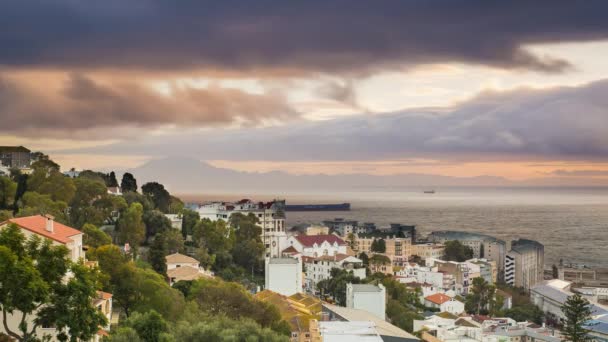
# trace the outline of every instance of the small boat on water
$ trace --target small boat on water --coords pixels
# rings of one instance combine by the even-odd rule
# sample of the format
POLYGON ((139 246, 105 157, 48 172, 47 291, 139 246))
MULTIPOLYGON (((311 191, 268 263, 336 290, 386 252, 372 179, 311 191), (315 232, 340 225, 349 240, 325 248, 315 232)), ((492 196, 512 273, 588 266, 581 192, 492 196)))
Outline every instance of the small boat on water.
POLYGON ((425 190, 424 193, 427 194, 435 194, 435 190, 425 190))

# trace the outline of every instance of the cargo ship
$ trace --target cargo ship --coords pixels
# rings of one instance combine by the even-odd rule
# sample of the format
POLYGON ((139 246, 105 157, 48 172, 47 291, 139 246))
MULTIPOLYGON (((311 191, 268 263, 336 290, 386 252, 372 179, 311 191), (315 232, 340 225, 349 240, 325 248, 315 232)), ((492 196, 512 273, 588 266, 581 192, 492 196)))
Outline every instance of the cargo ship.
POLYGON ((351 207, 350 203, 343 203, 339 204, 303 204, 285 205, 284 210, 287 211, 350 211, 351 207))

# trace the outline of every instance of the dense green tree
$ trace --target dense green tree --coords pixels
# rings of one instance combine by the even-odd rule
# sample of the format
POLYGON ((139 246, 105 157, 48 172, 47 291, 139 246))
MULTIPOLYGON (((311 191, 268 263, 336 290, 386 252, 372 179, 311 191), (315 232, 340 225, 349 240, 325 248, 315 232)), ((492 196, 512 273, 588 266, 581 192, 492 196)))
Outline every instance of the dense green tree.
POLYGON ((123 326, 112 330, 111 334, 108 340, 111 342, 142 342, 138 335, 136 331, 130 327, 123 326))
POLYGON ((112 240, 110 236, 104 232, 94 225, 86 223, 82 228, 84 235, 83 241, 85 245, 96 248, 103 245, 107 245, 111 244, 112 240))
POLYGON ((62 245, 53 245, 51 241, 33 237, 27 240, 17 225, 8 225, 8 227, 0 231, 0 285, 0 304, 4 317, 10 313, 20 312, 23 318, 23 322, 18 331, 6 330, 9 335, 21 341, 29 341, 35 338, 35 329, 41 325, 54 325, 60 332, 60 337, 65 338, 68 330, 74 338, 87 340, 94 336, 100 325, 106 325, 105 317, 96 310, 92 303, 97 285, 97 275, 95 271, 81 264, 74 264, 68 258, 68 249, 62 245), (66 282, 62 281, 68 269, 74 275, 66 282), (28 316, 37 315, 30 327, 28 316))
POLYGON ((0 176, 0 209, 8 209, 13 206, 15 200, 17 188, 17 183, 13 182, 9 177, 0 176))
POLYGON ((564 337, 564 341, 581 342, 592 341, 589 335, 589 331, 585 326, 592 318, 591 306, 588 300, 577 294, 570 296, 561 308, 562 311, 565 317, 564 325, 562 329, 562 333, 564 337))
POLYGON ((150 198, 156 209, 160 210, 164 213, 168 213, 171 197, 170 193, 166 190, 162 184, 155 182, 150 182, 142 185, 142 194, 150 198))
POLYGON ((174 214, 180 214, 184 209, 184 204, 182 200, 174 196, 170 196, 169 202, 168 209, 167 213, 174 214))
POLYGON ((463 262, 473 257, 473 252, 472 248, 464 245, 458 240, 448 241, 445 244, 445 260, 452 261, 463 262))
POLYGON ((123 192, 123 196, 122 196, 129 206, 134 203, 140 203, 144 209, 145 213, 146 212, 154 209, 154 205, 149 198, 143 195, 136 192, 123 192))
POLYGON ((162 336, 168 332, 169 328, 167 323, 159 313, 153 310, 143 313, 134 313, 124 322, 124 326, 130 327, 134 329, 141 340, 148 342, 159 342, 163 341, 162 336))
POLYGON ((21 200, 21 208, 18 214, 19 217, 43 214, 49 214, 54 216, 56 221, 67 223, 67 217, 66 215, 68 206, 65 202, 59 201, 53 201, 49 195, 43 195, 36 192, 28 191, 23 196, 21 200))
POLYGON ((361 260, 362 260, 364 266, 365 264, 365 266, 369 265, 369 256, 364 252, 363 252, 359 254, 358 258, 361 260))
POLYGON ((544 315, 542 310, 535 305, 530 303, 521 305, 515 305, 515 302, 511 309, 505 310, 504 316, 511 318, 519 322, 524 321, 529 321, 534 322, 537 324, 542 324, 543 317, 544 315))
POLYGON ((70 222, 73 226, 80 227, 87 223, 90 223, 99 226, 103 224, 105 219, 109 216, 109 212, 101 210, 93 205, 97 201, 101 198, 108 196, 106 187, 104 183, 90 178, 80 177, 73 180, 76 189, 72 200, 70 203, 70 222))
POLYGON ((143 241, 145 237, 145 225, 143 221, 143 208, 141 204, 137 203, 133 203, 123 214, 118 221, 117 229, 118 227, 119 241, 122 243, 129 243, 135 260, 136 259, 139 246, 143 241))
POLYGON ((157 210, 152 210, 144 213, 143 218, 144 223, 146 228, 146 238, 148 239, 156 235, 173 229, 171 225, 171 221, 161 212, 157 210))
POLYGON ((402 329, 411 333, 413 333, 413 320, 419 320, 424 319, 424 316, 421 315, 415 310, 410 309, 400 303, 396 299, 389 298, 387 302, 386 309, 386 315, 390 318, 392 323, 402 329))
POLYGON ((553 279, 557 279, 559 277, 559 273, 558 268, 554 263, 552 266, 552 277, 553 279))
POLYGON ((145 312, 151 310, 155 310, 168 320, 173 321, 178 318, 185 304, 183 296, 180 292, 170 287, 162 276, 151 269, 145 269, 137 267, 132 261, 119 266, 115 271, 115 275, 111 277, 111 287, 116 303, 124 312, 126 316, 130 316, 134 312, 145 312))
POLYGON ((221 342, 244 341, 286 342, 289 342, 289 337, 278 333, 268 328, 260 328, 260 326, 251 320, 233 320, 221 317, 214 317, 204 320, 191 323, 181 322, 176 327, 174 335, 175 341, 216 341, 221 342))
POLYGON ((111 171, 108 175, 107 177, 106 184, 107 187, 118 187, 119 185, 114 171, 111 171))
POLYGON ((386 251, 386 244, 384 239, 374 239, 371 245, 371 251, 377 253, 385 253, 386 251))
POLYGON ((232 252, 234 262, 245 269, 254 272, 262 272, 263 270, 262 264, 265 251, 265 248, 262 242, 257 239, 248 239, 250 240, 238 241, 235 246, 232 252))
POLYGON ((18 204, 21 200, 23 196, 27 191, 27 187, 28 179, 29 175, 24 174, 20 174, 16 179, 17 187, 15 195, 13 207, 14 209, 14 214, 16 214, 19 209, 19 205, 18 204))
POLYGON ((27 184, 28 191, 34 191, 44 195, 49 195, 53 201, 61 201, 69 203, 74 195, 76 189, 72 179, 63 175, 63 174, 56 170, 50 170, 44 167, 34 168, 34 172, 28 177, 27 184))
POLYGON ((137 182, 133 175, 133 174, 126 172, 128 173, 124 173, 121 182, 121 186, 120 184, 123 193, 132 192, 136 192, 138 187, 137 182))
POLYGON ((494 305, 496 294, 496 288, 481 277, 478 277, 473 279, 470 293, 467 295, 465 304, 467 312, 479 314, 488 314, 495 305, 494 305))
POLYGON ((320 292, 322 297, 328 295, 332 297, 339 305, 344 306, 346 305, 346 284, 351 283, 356 284, 361 283, 361 279, 353 275, 352 271, 334 268, 330 271, 331 278, 323 280, 317 283, 317 287, 320 292))
POLYGON ((193 234, 193 241, 198 246, 206 246, 211 254, 230 253, 234 244, 235 238, 231 228, 227 226, 225 221, 221 220, 215 221, 211 221, 207 219, 203 219, 194 227, 193 234))
POLYGON ((166 275, 167 270, 165 257, 169 254, 167 245, 164 234, 158 234, 154 239, 149 249, 148 256, 148 261, 152 267, 155 271, 162 275, 166 275))
POLYGON ((187 209, 183 209, 181 213, 182 215, 182 234, 184 238, 188 236, 193 234, 194 228, 198 223, 200 221, 200 217, 199 213, 193 210, 187 209))
POLYGON ((277 308, 271 304, 260 301, 256 299, 247 292, 243 286, 232 282, 227 282, 217 279, 202 278, 194 281, 190 290, 190 294, 189 298, 195 301, 198 305, 200 309, 212 316, 225 316, 232 319, 237 319, 248 318, 254 320, 263 327, 271 328, 278 327, 282 320, 277 308))
POLYGON ((369 264, 372 265, 386 265, 391 264, 391 260, 387 256, 379 254, 375 254, 370 258, 369 259, 369 264))
POLYGON ((87 257, 93 260, 97 260, 101 271, 109 275, 110 277, 114 278, 116 277, 121 266, 127 263, 128 259, 118 246, 109 244, 98 247, 94 251, 94 253, 88 253, 87 257))

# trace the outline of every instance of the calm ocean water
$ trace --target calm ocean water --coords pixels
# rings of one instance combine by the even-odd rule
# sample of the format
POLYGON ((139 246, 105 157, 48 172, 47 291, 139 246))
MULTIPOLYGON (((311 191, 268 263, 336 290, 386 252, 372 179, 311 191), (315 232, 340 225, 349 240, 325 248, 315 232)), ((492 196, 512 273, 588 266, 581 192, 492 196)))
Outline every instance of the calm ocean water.
MULTIPOLYGON (((251 194, 247 197, 258 199, 284 198, 291 204, 351 202, 353 209, 349 212, 287 212, 287 222, 289 226, 300 223, 316 223, 337 217, 375 223, 381 227, 392 223, 415 224, 422 234, 437 230, 459 230, 483 233, 505 240, 524 238, 537 240, 545 245, 545 259, 547 265, 559 262, 560 258, 567 262, 608 267, 608 188, 502 188, 498 189, 478 188, 450 188, 440 189, 434 194, 424 194, 421 189, 368 189, 364 191, 291 193, 267 195, 251 194)), ((236 199, 234 194, 225 195, 185 196, 184 200, 236 199)))

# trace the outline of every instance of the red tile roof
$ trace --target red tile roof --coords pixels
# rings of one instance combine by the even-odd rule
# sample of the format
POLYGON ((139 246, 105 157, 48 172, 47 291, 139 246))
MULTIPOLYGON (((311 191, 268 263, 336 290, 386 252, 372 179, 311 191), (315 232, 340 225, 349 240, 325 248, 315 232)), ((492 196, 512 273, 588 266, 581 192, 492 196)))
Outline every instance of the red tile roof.
POLYGON ((444 294, 438 293, 425 297, 425 300, 427 300, 438 305, 440 305, 451 300, 451 297, 448 296, 444 294))
POLYGON ((13 223, 26 230, 49 239, 65 244, 73 241, 70 237, 80 234, 83 232, 54 221, 53 224, 53 232, 46 231, 46 224, 47 218, 40 215, 35 216, 32 216, 16 218, 12 218, 5 222, 0 224, 1 226, 7 223, 13 223))
POLYGON ((282 251, 282 253, 287 254, 296 254, 300 253, 292 246, 290 246, 286 248, 282 251))
POLYGON ((339 245, 347 245, 342 239, 335 235, 299 235, 295 237, 301 244, 307 247, 312 247, 315 243, 320 246, 324 241, 328 241, 331 244, 337 243, 339 245))
POLYGON ((100 299, 108 300, 109 299, 113 297, 114 296, 110 293, 109 293, 102 291, 97 291, 97 294, 100 299))

